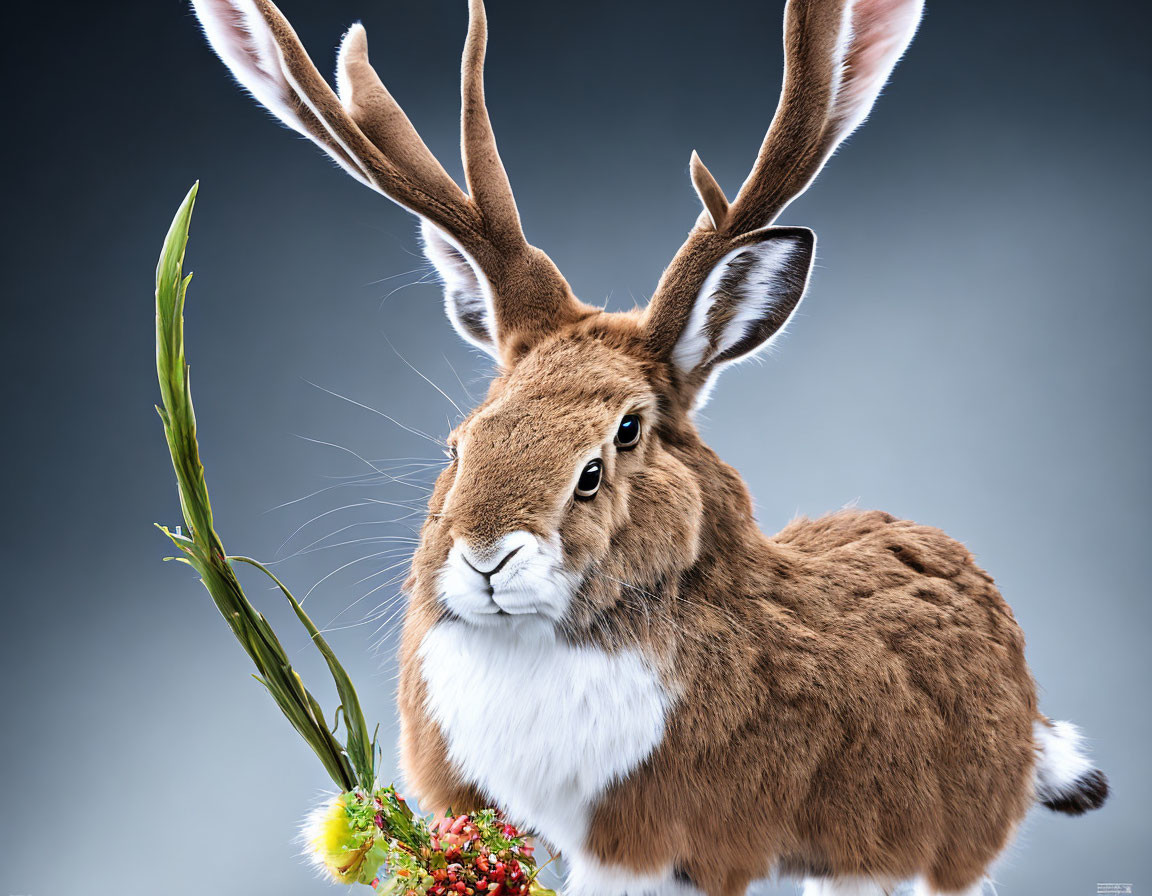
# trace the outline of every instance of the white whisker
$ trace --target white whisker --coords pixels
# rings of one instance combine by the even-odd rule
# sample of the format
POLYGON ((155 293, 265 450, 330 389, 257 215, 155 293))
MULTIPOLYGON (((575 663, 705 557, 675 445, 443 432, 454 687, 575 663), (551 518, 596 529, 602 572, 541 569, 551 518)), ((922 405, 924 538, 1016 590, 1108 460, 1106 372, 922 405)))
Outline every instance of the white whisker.
POLYGON ((324 392, 377 415, 383 418, 402 429, 412 434, 423 438, 443 448, 443 442, 421 431, 415 429, 404 424, 387 414, 363 403, 307 380, 303 380, 308 384, 324 392))
POLYGON ((348 562, 340 566, 317 581, 305 594, 298 603, 303 604, 319 585, 331 578, 342 570, 361 562, 382 556, 387 552, 377 552, 348 562))
POLYGON ((399 352, 388 338, 386 334, 382 334, 386 342, 397 357, 414 372, 430 385, 449 402, 462 417, 467 416, 455 401, 439 386, 427 376, 418 369, 399 352))
MULTIPOLYGON (((355 607, 380 588, 387 587, 387 583, 383 583, 372 590, 362 595, 338 613, 327 624, 332 625, 346 613, 355 607)), ((410 560, 406 559, 391 565, 367 578, 369 578, 386 573, 400 566, 407 566, 410 560)), ((362 621, 371 621, 371 612, 370 614, 362 621)), ((357 584, 362 583, 366 579, 361 579, 357 584)))

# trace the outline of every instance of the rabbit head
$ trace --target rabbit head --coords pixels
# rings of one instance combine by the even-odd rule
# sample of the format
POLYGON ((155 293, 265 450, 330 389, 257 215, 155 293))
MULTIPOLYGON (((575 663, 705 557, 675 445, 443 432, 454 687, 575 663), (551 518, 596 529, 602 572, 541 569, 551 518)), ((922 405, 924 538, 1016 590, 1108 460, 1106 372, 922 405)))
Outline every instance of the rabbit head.
MULTIPOLYGON (((812 232, 797 228, 770 228, 727 253, 709 273, 679 336, 666 346, 656 342, 652 318, 583 308, 576 320, 524 341, 503 362, 485 401, 449 436, 451 462, 437 483, 415 568, 417 582, 435 582, 435 592, 449 613, 480 625, 558 624, 586 628, 606 606, 634 605, 663 581, 672 580, 694 563, 706 510, 725 515, 747 509, 729 507, 738 490, 698 438, 691 416, 719 369, 764 347, 783 327, 801 299, 813 260, 812 232)), ((484 321, 485 345, 500 345, 500 325, 481 310, 473 321, 484 321)), ((450 267, 447 277, 451 314, 457 311, 458 280, 450 267)), ((429 251, 444 269, 442 249, 429 251)))
POLYGON ((335 92, 319 74, 284 17, 269 0, 193 0, 210 43, 244 86, 283 122, 320 145, 346 172, 419 216, 425 253, 441 276, 448 319, 463 338, 494 356, 499 368, 486 400, 450 435, 451 462, 437 482, 410 585, 442 612, 477 625, 592 627, 605 608, 640 605, 645 594, 690 569, 703 544, 714 547, 733 518, 751 519, 750 504, 738 477, 702 444, 691 420, 722 368, 760 352, 782 331, 803 297, 813 263, 815 236, 805 228, 771 226, 783 208, 807 186, 842 139, 862 121, 917 26, 921 0, 794 0, 788 5, 785 30, 786 70, 782 98, 752 171, 731 203, 695 153, 689 171, 704 210, 643 312, 610 313, 579 301, 547 255, 526 241, 483 98, 486 16, 481 0, 472 0, 462 71, 462 149, 467 190, 461 189, 435 159, 369 64, 365 31, 359 24, 348 32, 339 50, 335 92))

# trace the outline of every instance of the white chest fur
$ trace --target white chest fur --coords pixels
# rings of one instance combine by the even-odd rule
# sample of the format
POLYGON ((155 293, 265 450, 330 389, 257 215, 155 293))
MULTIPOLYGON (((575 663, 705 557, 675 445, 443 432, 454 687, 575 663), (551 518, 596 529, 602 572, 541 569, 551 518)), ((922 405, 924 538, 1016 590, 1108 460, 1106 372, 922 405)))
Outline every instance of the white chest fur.
POLYGON ((519 636, 506 629, 485 629, 447 621, 430 629, 421 646, 422 674, 427 686, 427 709, 444 733, 452 762, 465 777, 498 803, 511 819, 534 830, 559 849, 573 853, 583 846, 589 811, 606 787, 636 767, 661 741, 669 699, 657 675, 641 654, 633 650, 610 653, 594 647, 572 647, 538 634, 519 636))

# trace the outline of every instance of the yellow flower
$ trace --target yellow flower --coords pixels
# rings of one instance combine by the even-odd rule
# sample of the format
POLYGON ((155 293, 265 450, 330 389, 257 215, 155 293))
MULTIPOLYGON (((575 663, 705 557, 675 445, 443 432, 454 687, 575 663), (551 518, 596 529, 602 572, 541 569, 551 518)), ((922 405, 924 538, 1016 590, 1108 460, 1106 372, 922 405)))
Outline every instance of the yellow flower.
POLYGON ((308 857, 311 862, 334 880, 341 883, 370 883, 386 856, 386 845, 381 842, 374 827, 360 829, 347 801, 356 799, 354 795, 345 793, 335 797, 328 803, 312 811, 304 822, 303 831, 308 857))

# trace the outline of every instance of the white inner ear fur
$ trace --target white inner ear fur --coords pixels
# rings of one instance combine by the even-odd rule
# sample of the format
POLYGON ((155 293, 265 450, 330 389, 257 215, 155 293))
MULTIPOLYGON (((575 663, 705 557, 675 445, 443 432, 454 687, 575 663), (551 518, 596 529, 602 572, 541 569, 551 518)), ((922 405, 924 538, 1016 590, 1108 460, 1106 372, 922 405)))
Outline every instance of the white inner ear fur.
MULTIPOLYGON (((907 50, 917 30, 923 14, 924 0, 851 0, 844 5, 833 61, 832 105, 828 118, 822 166, 842 142, 866 120, 897 63, 907 50)), ((788 205, 805 191, 818 174, 819 166, 810 176, 807 183, 788 200, 788 205)))
POLYGON ((239 82, 258 101, 285 123, 307 136, 307 132, 290 107, 291 92, 282 71, 275 44, 258 12, 247 3, 218 0, 191 0, 207 40, 239 82))
POLYGON ((837 132, 833 147, 854 131, 866 118, 896 64, 906 51, 914 37, 923 13, 924 0, 855 0, 846 7, 838 49, 839 83, 836 88, 834 122, 837 132))
POLYGON ((425 256, 434 266, 443 284, 446 313, 453 326, 463 339, 493 356, 499 357, 495 335, 495 314, 490 284, 469 255, 447 234, 426 220, 421 218, 421 234, 425 256))
POLYGON ((325 124, 314 105, 287 74, 273 34, 257 9, 247 0, 192 0, 192 4, 209 44, 229 69, 240 85, 284 124, 321 146, 342 168, 359 181, 373 189, 378 189, 352 160, 354 156, 325 124), (335 151, 318 140, 296 111, 296 102, 303 103, 315 116, 327 135, 340 150, 335 151))
POLYGON ((739 345, 766 319, 778 314, 785 303, 792 306, 784 320, 761 341, 735 357, 726 358, 725 363, 753 356, 769 345, 782 332, 800 300, 807 281, 806 272, 797 297, 795 278, 789 273, 806 262, 797 255, 803 251, 799 243, 786 239, 772 239, 733 250, 720 261, 709 274, 694 303, 690 317, 673 350, 673 363, 686 375, 709 363, 739 345), (725 320, 717 327, 713 320, 721 302, 728 303, 725 320))

